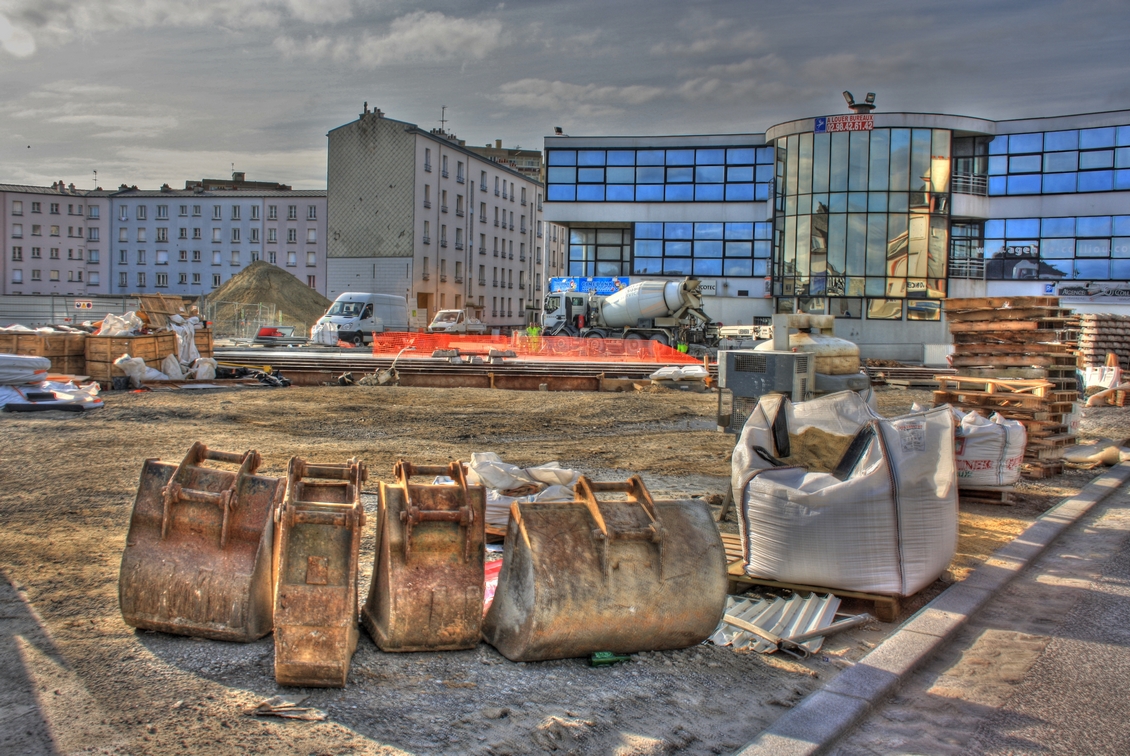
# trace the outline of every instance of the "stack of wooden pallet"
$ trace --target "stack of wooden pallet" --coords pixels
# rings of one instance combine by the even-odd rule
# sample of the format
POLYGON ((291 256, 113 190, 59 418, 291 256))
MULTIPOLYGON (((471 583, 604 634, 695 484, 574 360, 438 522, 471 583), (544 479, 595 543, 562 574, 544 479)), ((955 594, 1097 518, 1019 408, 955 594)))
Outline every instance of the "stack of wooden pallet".
POLYGON ((944 300, 944 310, 954 345, 952 364, 960 376, 939 376, 940 390, 935 393, 936 403, 951 403, 966 410, 977 409, 986 414, 996 411, 1025 423, 1029 438, 1023 471, 1028 477, 1046 477, 1062 472, 1062 449, 1075 441, 1068 422, 1078 400, 1076 373, 1076 347, 1080 322, 1071 309, 1061 308, 1058 297, 1003 297, 944 300))
POLYGON ((1130 368, 1130 316, 1101 313, 1099 314, 1084 314, 1080 316, 1081 325, 1078 358, 1080 367, 1105 366, 1108 354, 1112 353, 1117 356, 1120 368, 1130 368))

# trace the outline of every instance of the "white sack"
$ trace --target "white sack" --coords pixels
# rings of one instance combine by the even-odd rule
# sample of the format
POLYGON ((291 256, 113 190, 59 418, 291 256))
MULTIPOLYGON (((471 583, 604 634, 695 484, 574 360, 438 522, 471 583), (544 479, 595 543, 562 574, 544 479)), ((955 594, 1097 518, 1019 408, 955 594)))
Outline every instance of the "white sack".
POLYGON ((170 354, 163 360, 161 370, 166 375, 172 380, 184 380, 184 376, 178 356, 174 354, 170 354))
POLYGON ((908 597, 938 579, 955 555, 957 540, 957 497, 953 445, 955 419, 947 406, 888 420, 876 416, 856 392, 841 392, 794 405, 781 395, 764 395, 748 420, 733 454, 733 486, 739 499, 740 529, 747 556, 746 572, 754 577, 839 589, 908 597), (783 412, 790 434, 797 435, 809 426, 834 434, 853 436, 870 423, 876 431, 851 473, 843 481, 826 472, 811 472, 801 467, 773 467, 752 450, 759 445, 775 456, 781 456, 773 443, 772 424, 779 411, 783 412))
POLYGON ((191 325, 183 322, 183 318, 174 314, 173 319, 179 319, 181 323, 172 322, 166 327, 174 333, 176 338, 179 361, 186 365, 190 365, 201 356, 195 344, 195 328, 191 325))
POLYGON ((570 502, 574 500, 574 494, 571 488, 559 485, 552 485, 536 494, 519 497, 506 496, 493 489, 487 489, 486 494, 485 521, 489 524, 501 527, 506 527, 508 523, 511 504, 515 502, 527 503, 532 502, 570 502))
POLYGON ((200 358, 196 360, 192 369, 192 377, 197 380, 212 380, 216 378, 217 361, 212 358, 200 358))
POLYGON ((483 486, 488 489, 504 491, 532 484, 542 488, 549 485, 573 486, 580 476, 578 472, 561 468, 558 462, 550 462, 536 467, 526 468, 503 462, 495 452, 472 453, 468 471, 468 483, 483 486))
POLYGON ((43 357, 22 355, 0 354, 0 384, 15 385, 29 383, 43 380, 50 369, 51 363, 49 358, 43 357))
POLYGON ((652 373, 649 377, 652 380, 691 381, 697 380, 701 381, 705 379, 708 374, 707 370, 699 363, 680 366, 666 366, 659 369, 652 373))
POLYGON ((118 358, 114 362, 130 379, 130 384, 135 388, 140 388, 144 379, 147 367, 143 358, 131 358, 128 354, 124 354, 118 358))
POLYGON ((1013 485, 1019 480, 1027 438, 1026 430, 1023 424, 1016 420, 1008 420, 995 413, 988 419, 974 411, 964 414, 955 410, 957 420, 955 444, 955 461, 959 486, 969 487, 1013 485))
POLYGON ((338 331, 336 324, 335 323, 316 323, 311 329, 310 334, 310 338, 313 343, 334 346, 339 342, 338 331))
POLYGON ((147 365, 143 375, 144 380, 154 381, 159 380, 169 380, 168 376, 159 370, 148 366, 147 365))
POLYGON ((122 316, 117 316, 113 314, 106 315, 102 322, 102 326, 95 335, 104 336, 125 336, 140 331, 144 324, 136 314, 137 313, 131 311, 122 316))

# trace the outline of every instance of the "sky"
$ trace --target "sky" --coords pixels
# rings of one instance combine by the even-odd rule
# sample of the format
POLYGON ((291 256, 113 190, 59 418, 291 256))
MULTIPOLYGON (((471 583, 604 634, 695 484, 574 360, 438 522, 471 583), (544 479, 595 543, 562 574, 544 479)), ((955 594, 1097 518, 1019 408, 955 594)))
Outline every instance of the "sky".
POLYGON ((938 112, 1002 119, 1130 108, 1130 3, 1125 0, 851 0, 837 3, 796 0, 530 0, 522 2, 359 0, 0 0, 0 183, 49 185, 57 179, 87 189, 125 184, 151 189, 244 170, 248 179, 276 181, 307 189, 325 188, 327 131, 357 118, 364 101, 396 119, 435 129, 446 106, 447 129, 474 146, 493 143, 539 149, 555 125, 572 135, 639 135, 761 132, 779 122, 847 111, 840 91, 877 92, 878 111, 938 112))

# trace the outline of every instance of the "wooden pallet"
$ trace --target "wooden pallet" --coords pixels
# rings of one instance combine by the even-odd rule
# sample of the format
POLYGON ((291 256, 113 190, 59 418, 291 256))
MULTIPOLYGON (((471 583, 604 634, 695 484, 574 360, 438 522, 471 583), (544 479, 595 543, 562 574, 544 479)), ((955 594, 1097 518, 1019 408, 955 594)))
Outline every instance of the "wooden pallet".
POLYGON ((894 622, 899 618, 901 598, 893 596, 777 581, 748 576, 744 572, 744 560, 739 559, 730 563, 727 568, 727 574, 730 583, 729 592, 735 594, 745 590, 744 586, 759 586, 785 589, 801 593, 833 594, 841 598, 853 598, 873 602, 875 617, 883 622, 894 622))
POLYGON ((959 482, 958 494, 960 502, 967 502, 1009 505, 1014 503, 1015 486, 994 486, 962 487, 959 482))
POLYGON ((1021 468, 1021 473, 1023 477, 1034 479, 1041 479, 1053 477, 1060 475, 1063 471, 1063 465, 1062 461, 1058 462, 1038 463, 1030 463, 1026 461, 1021 468))

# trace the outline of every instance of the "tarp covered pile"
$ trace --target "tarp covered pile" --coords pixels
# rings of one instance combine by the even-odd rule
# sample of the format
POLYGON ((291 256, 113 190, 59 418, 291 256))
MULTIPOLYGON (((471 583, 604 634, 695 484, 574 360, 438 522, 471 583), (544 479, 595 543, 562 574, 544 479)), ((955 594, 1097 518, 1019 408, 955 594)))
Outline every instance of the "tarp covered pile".
POLYGON ((510 506, 513 502, 570 502, 574 500, 573 488, 580 475, 577 471, 562 468, 554 461, 539 466, 526 468, 503 462, 497 454, 492 452, 472 453, 467 476, 468 483, 486 487, 486 523, 505 528, 509 520, 510 506))

